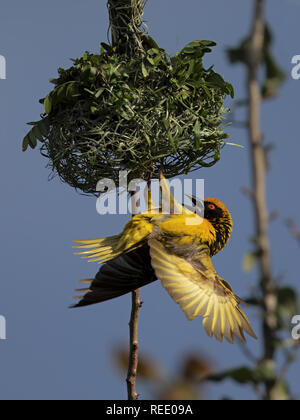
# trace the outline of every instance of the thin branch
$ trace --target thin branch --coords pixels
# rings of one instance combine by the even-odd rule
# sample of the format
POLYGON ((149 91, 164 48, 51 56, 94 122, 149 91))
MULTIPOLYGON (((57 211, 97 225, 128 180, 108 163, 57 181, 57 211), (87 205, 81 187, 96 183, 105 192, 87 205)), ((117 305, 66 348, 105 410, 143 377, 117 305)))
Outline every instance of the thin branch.
POLYGON ((138 351, 139 347, 138 340, 138 332, 139 314, 142 303, 140 299, 140 288, 132 292, 132 306, 131 317, 129 325, 130 333, 130 345, 129 362, 127 378, 127 384, 128 400, 137 400, 139 395, 136 390, 136 383, 138 364, 138 351))
MULTIPOLYGON (((126 378, 127 386, 128 400, 137 400, 139 395, 136 390, 136 381, 137 375, 139 350, 138 337, 138 333, 139 315, 142 304, 140 297, 140 289, 132 291, 132 304, 131 315, 129 325, 129 329, 130 335, 129 339, 130 345, 129 358, 127 380, 126 378)), ((136 214, 137 205, 136 198, 136 191, 132 193, 132 213, 136 214)))
MULTIPOLYGON (((132 291, 132 302, 131 315, 129 325, 129 338, 130 346, 128 367, 127 380, 126 378, 127 386, 128 400, 137 400, 139 396, 136 390, 136 382, 138 365, 139 353, 138 333, 139 315, 142 304, 140 297, 140 289, 132 291)), ((132 200, 132 212, 134 216, 137 210, 136 191, 134 191, 131 198, 132 200)))
MULTIPOLYGON (((271 267, 269 232, 268 231, 269 218, 266 195, 266 175, 265 154, 263 144, 263 136, 261 130, 260 118, 262 97, 258 74, 263 50, 265 27, 265 0, 255 0, 255 12, 253 25, 251 33, 251 38, 248 63, 248 83, 247 83, 249 99, 249 139, 251 147, 251 158, 253 178, 253 189, 257 239, 260 253, 259 261, 261 276, 261 286, 263 297, 263 306, 264 318, 263 325, 264 347, 263 362, 267 364, 271 370, 275 369, 274 363, 274 357, 276 349, 275 342, 275 334, 277 323, 276 315, 277 303, 276 289, 272 278, 271 267)), ((266 382, 266 394, 265 399, 272 400, 272 384, 266 382)))
MULTIPOLYGON (((136 390, 136 381, 138 365, 138 352, 139 348, 138 339, 138 333, 139 313, 143 303, 140 299, 140 288, 132 292, 132 306, 131 317, 129 325, 130 331, 130 343, 129 364, 128 369, 127 382, 128 400, 137 400, 139 395, 136 390)), ((147 181, 148 191, 148 209, 149 207, 150 199, 151 183, 154 171, 154 167, 150 169, 147 181)), ((137 213, 134 211, 137 207, 136 196, 136 191, 132 195, 132 213, 137 213)))

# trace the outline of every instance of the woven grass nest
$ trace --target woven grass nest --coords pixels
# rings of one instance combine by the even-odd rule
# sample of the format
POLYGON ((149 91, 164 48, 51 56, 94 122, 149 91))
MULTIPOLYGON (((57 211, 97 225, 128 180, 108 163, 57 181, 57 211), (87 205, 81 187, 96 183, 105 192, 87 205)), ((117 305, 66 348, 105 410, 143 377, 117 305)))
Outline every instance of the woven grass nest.
POLYGON ((128 170, 128 182, 132 179, 146 179, 150 172, 155 175, 161 165, 166 177, 173 177, 206 166, 210 166, 218 161, 221 149, 227 136, 223 130, 224 100, 227 95, 234 96, 233 87, 211 68, 205 69, 203 65, 203 57, 216 43, 209 41, 195 41, 171 58, 149 36, 144 35, 144 53, 133 56, 120 53, 120 49, 103 44, 99 55, 86 52, 82 57, 73 61, 73 66, 66 70, 59 68, 59 77, 50 81, 56 86, 49 95, 41 101, 45 106, 41 121, 30 123, 33 127, 23 140, 23 150, 36 147, 40 140, 42 154, 48 158, 50 167, 63 181, 85 193, 94 193, 98 181, 103 178, 113 179, 118 186, 119 170, 128 170))

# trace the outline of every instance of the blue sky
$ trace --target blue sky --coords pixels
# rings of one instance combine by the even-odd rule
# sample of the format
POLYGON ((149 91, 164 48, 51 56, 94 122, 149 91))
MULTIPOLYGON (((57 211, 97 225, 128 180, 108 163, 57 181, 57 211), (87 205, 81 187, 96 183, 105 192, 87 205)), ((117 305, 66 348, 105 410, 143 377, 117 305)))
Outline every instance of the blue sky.
MULTIPOLYGON (((0 80, 0 135, 2 148, 0 157, 1 215, 0 227, 2 252, 0 294, 0 314, 7 318, 7 341, 0 341, 0 399, 126 399, 125 383, 113 365, 111 353, 113 347, 128 340, 129 296, 91 308, 75 311, 68 310, 77 280, 93 276, 98 268, 73 255, 72 239, 111 235, 119 232, 127 219, 123 216, 99 216, 96 211, 96 200, 80 195, 58 180, 48 181, 49 170, 45 168, 46 162, 37 151, 21 153, 21 142, 27 130, 26 122, 38 119, 42 109, 37 99, 45 96, 51 88, 48 79, 56 76, 56 68, 70 66, 69 59, 80 56, 85 50, 97 52, 101 41, 107 41, 108 20, 105 0, 26 1, 2 0, 0 23, 0 52, 7 60, 7 80, 0 80)), ((275 54, 282 68, 286 70, 288 78, 277 99, 264 103, 262 124, 267 142, 274 143, 271 172, 268 177, 268 197, 270 209, 280 211, 280 218, 271 225, 273 271, 275 275, 284 275, 284 282, 295 285, 299 289, 299 249, 290 237, 283 223, 287 217, 293 217, 300 227, 299 204, 299 112, 300 82, 290 78, 292 56, 300 54, 299 37, 300 0, 273 0, 268 2, 267 17, 276 33, 275 54)), ((149 0, 145 15, 151 34, 171 55, 194 39, 212 39, 219 45, 207 59, 207 65, 215 64, 216 70, 235 85, 237 99, 245 97, 245 74, 243 68, 229 66, 223 50, 236 43, 249 32, 252 0, 187 0, 149 0)), ((141 350, 159 359, 170 373, 178 366, 184 353, 191 351, 208 354, 220 369, 248 363, 238 346, 222 345, 205 336, 199 319, 189 323, 158 282, 141 291, 145 304, 141 312, 140 331, 141 350)), ((207 195, 217 197, 226 203, 232 212, 235 228, 229 246, 213 260, 217 270, 241 296, 247 295, 255 283, 257 273, 245 274, 240 266, 243 256, 250 248, 249 238, 253 231, 253 217, 249 200, 241 192, 241 187, 249 185, 250 168, 246 132, 230 127, 231 141, 244 145, 245 149, 230 147, 224 149, 221 161, 213 168, 199 171, 192 176, 205 179, 207 195)), ((251 390, 227 383, 208 388, 207 397, 213 399, 228 395, 238 398, 255 398, 251 390)), ((299 361, 288 375, 293 389, 299 389, 299 361)), ((256 312, 248 308, 249 319, 259 328, 256 312)), ((249 348, 259 355, 261 344, 250 341, 249 348)), ((151 397, 147 389, 140 385, 143 399, 151 397)))

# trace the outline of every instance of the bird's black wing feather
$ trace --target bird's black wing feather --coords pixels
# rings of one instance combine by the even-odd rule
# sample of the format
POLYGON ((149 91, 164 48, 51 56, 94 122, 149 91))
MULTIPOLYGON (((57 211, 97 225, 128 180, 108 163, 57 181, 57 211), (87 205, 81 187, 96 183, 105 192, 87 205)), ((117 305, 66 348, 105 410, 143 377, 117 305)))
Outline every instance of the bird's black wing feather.
POLYGON ((157 280, 153 269, 151 265, 151 259, 148 245, 144 246, 126 254, 124 254, 104 264, 100 269, 95 278, 90 281, 90 285, 87 289, 77 290, 80 292, 87 292, 77 304, 73 306, 74 308, 86 306, 98 303, 121 296, 157 280))

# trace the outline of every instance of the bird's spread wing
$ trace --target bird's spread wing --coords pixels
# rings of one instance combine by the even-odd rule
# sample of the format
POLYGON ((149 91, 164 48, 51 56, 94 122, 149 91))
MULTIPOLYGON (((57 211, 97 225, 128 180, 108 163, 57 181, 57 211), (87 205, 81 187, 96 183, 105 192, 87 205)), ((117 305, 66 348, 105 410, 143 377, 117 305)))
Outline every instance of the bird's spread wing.
POLYGON ((151 265, 151 262, 148 245, 126 254, 124 254, 113 260, 108 262, 102 266, 94 279, 80 281, 81 283, 86 284, 86 288, 75 291, 85 295, 76 297, 80 301, 72 307, 79 307, 86 306, 98 303, 121 296, 134 290, 150 283, 157 279, 151 265))
POLYGON ((156 275, 170 295, 179 305, 189 320, 193 320, 196 316, 204 316, 203 325, 205 330, 210 337, 214 336, 219 341, 223 341, 224 336, 229 343, 234 343, 234 335, 245 343, 244 331, 252 337, 257 338, 246 316, 240 307, 241 299, 234 295, 230 286, 218 276, 211 262, 210 255, 208 247, 204 246, 190 261, 169 253, 161 243, 154 239, 149 241, 152 268, 154 268, 156 275))

